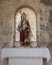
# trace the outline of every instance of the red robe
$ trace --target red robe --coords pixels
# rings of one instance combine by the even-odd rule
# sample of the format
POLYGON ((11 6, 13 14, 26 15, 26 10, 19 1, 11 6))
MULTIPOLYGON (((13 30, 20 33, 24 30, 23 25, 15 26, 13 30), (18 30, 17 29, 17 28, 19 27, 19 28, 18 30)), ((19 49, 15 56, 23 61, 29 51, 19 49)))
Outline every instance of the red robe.
POLYGON ((29 44, 30 40, 30 35, 31 37, 30 30, 31 32, 29 23, 26 19, 25 22, 23 21, 22 20, 18 26, 18 30, 20 33, 20 41, 21 45, 26 45, 26 43, 29 44), (24 25, 25 25, 25 26, 24 27, 24 25))
POLYGON ((30 26, 28 21, 26 20, 25 19, 25 23, 24 25, 28 25, 27 26, 23 31, 23 24, 24 21, 22 21, 20 22, 22 29, 22 31, 18 31, 20 32, 20 41, 21 45, 27 43, 25 42, 29 42, 28 37, 28 36, 30 33, 30 26))

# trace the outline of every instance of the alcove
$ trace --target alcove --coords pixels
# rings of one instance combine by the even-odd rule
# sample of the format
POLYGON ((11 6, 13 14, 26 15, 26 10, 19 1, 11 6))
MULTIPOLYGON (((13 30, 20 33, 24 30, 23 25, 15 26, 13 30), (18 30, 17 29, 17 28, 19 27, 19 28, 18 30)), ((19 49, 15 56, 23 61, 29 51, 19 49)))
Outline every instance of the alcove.
POLYGON ((26 18, 28 21, 29 22, 32 33, 33 37, 32 35, 30 42, 31 40, 31 44, 29 44, 33 47, 37 46, 37 27, 36 29, 37 25, 37 17, 36 12, 32 7, 28 6, 21 6, 23 7, 19 7, 16 11, 15 16, 15 26, 14 27, 15 31, 14 29, 15 35, 15 44, 17 47, 20 46, 20 34, 17 30, 17 28, 19 24, 21 21, 21 16, 24 11, 26 15, 26 18))

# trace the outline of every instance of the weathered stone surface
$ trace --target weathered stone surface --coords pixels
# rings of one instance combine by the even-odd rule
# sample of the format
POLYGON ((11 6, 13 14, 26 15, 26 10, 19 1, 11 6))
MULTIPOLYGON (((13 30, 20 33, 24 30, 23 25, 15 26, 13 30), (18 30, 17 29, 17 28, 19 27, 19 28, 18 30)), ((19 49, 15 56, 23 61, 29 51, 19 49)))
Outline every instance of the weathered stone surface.
POLYGON ((40 2, 45 4, 46 5, 52 5, 52 0, 41 0, 40 2))
MULTIPOLYGON (((37 26, 38 40, 38 44, 39 42, 41 46, 46 46, 50 49, 51 57, 52 55, 52 8, 51 11, 50 11, 49 7, 44 6, 46 5, 52 5, 52 0, 0 0, 0 45, 1 49, 3 47, 8 47, 8 46, 12 47, 13 43, 14 29, 14 21, 15 23, 14 16, 16 15, 14 15, 18 7, 23 6, 21 5, 25 5, 32 6, 33 7, 37 14, 37 26), (42 5, 43 2, 45 5, 42 5), (47 1, 49 2, 44 2, 47 1)), ((0 57, 0 65, 7 65, 7 61, 5 61, 3 62, 0 57)), ((52 59, 51 59, 48 65, 52 65, 52 59)), ((1 55, 1 51, 0 53, 1 55)))
POLYGON ((52 22, 52 11, 50 11, 50 15, 49 19, 50 25, 52 22))

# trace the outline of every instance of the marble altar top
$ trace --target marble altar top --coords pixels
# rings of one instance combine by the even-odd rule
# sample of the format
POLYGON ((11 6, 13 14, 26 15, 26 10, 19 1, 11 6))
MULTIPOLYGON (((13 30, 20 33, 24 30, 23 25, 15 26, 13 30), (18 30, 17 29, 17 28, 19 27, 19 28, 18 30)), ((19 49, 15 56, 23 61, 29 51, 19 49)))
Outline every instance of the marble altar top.
POLYGON ((1 57, 2 59, 6 58, 15 57, 33 57, 38 58, 36 57, 41 58, 46 58, 48 63, 48 61, 49 61, 51 57, 50 54, 49 49, 47 48, 3 48, 2 50, 1 57))

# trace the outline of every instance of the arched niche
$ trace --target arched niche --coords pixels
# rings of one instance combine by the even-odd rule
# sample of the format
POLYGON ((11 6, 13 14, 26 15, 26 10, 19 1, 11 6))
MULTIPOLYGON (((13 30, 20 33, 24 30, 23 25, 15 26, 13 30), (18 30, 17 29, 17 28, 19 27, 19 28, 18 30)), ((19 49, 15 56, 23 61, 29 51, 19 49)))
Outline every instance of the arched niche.
POLYGON ((21 19, 21 13, 25 12, 26 16, 26 18, 28 21, 30 25, 32 33, 33 33, 33 38, 32 36, 30 42, 31 40, 31 46, 33 47, 37 46, 37 27, 36 29, 37 25, 37 17, 36 12, 32 7, 28 6, 22 6, 18 8, 15 13, 15 21, 14 26, 15 38, 15 44, 17 47, 20 46, 20 34, 17 30, 18 24, 20 23, 21 19))

